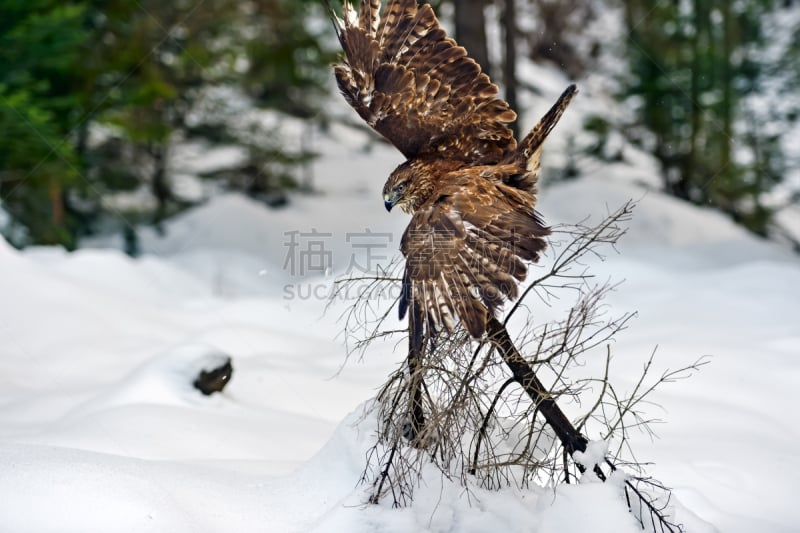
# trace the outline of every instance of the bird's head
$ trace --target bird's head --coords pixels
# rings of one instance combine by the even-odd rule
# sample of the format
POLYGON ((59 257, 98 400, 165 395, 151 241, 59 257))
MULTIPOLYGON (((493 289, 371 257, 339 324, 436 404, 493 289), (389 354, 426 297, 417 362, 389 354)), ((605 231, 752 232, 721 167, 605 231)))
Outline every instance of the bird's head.
POLYGON ((415 199, 413 178, 415 177, 415 173, 411 164, 407 161, 399 166, 394 170, 385 184, 383 190, 383 198, 385 207, 389 212, 394 206, 398 206, 406 212, 410 212, 415 206, 415 199))

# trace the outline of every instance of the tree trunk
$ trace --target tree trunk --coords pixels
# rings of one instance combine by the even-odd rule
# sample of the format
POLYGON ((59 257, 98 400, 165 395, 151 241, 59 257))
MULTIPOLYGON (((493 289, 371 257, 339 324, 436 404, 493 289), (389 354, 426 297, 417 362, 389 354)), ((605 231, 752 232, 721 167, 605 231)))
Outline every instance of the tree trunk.
POLYGON ((467 49, 469 54, 481 67, 488 75, 491 67, 489 59, 486 32, 486 20, 484 10, 486 0, 454 0, 455 14, 455 38, 460 45, 467 49))
POLYGON ((722 134, 720 150, 720 171, 725 177, 729 172, 729 166, 731 162, 731 149, 733 133, 733 75, 732 71, 733 39, 732 17, 730 2, 722 2, 721 7, 723 39, 723 49, 722 56, 723 60, 721 77, 723 94, 720 109, 722 124, 722 134))
POLYGON ((578 432, 537 377, 532 367, 518 352, 505 327, 495 318, 491 317, 487 324, 487 333, 489 338, 497 347, 504 361, 511 371, 514 378, 523 388, 553 429, 566 450, 571 455, 576 451, 585 451, 588 441, 585 437, 578 432))
MULTIPOLYGON (((515 0, 505 0, 504 5, 503 19, 504 37, 504 70, 505 98, 512 110, 518 111, 516 65, 516 39, 517 35, 516 26, 516 9, 515 0)), ((515 138, 519 138, 519 116, 518 119, 509 125, 513 132, 515 138)))
MULTIPOLYGON (((693 174, 697 172, 698 152, 698 141, 700 130, 702 109, 700 105, 701 87, 700 88, 702 43, 700 38, 702 30, 705 26, 703 10, 701 4, 701 0, 694 0, 694 19, 693 24, 695 30, 690 43, 692 57, 691 62, 690 97, 690 127, 689 152, 684 158, 681 167, 681 180, 687 201, 689 197, 689 188, 687 184, 693 181, 693 174)), ((680 197, 679 193, 675 195, 680 197)))
POLYGON ((149 150, 154 166, 151 185, 153 194, 157 201, 157 205, 155 219, 156 228, 160 229, 161 222, 166 218, 168 202, 172 199, 172 193, 167 180, 167 142, 162 143, 154 143, 150 145, 149 150))
POLYGON ((49 195, 51 206, 51 221, 54 226, 58 227, 63 223, 64 217, 64 208, 61 185, 55 178, 51 178, 49 186, 49 195))

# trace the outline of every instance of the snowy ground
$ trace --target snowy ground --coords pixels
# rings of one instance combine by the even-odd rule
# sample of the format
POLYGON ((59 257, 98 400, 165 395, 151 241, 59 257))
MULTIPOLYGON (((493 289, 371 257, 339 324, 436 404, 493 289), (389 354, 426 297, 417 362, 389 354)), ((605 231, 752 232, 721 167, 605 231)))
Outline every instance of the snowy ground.
MULTIPOLYGON (((314 166, 321 195, 295 198, 287 210, 270 210, 240 196, 224 195, 168 224, 166 238, 143 233, 143 258, 132 260, 113 248, 88 248, 72 254, 44 247, 19 253, 0 240, 0 465, 0 532, 447 531, 625 532, 637 530, 619 493, 612 485, 589 484, 528 492, 477 493, 470 503, 461 489, 430 473, 413 509, 400 511, 362 505, 365 495, 356 485, 372 435, 370 421, 356 423, 361 407, 404 355, 392 345, 375 345, 364 360, 346 363, 336 318, 346 301, 324 315, 325 300, 301 295, 287 260, 291 232, 326 232, 325 247, 332 252, 331 275, 347 270, 352 256, 363 265, 367 258, 346 235, 370 231, 392 235, 377 255, 393 255, 407 218, 401 213, 385 214, 379 194, 384 178, 401 159, 387 147, 362 151, 362 138, 340 132, 338 141, 321 140, 324 156, 314 166), (224 394, 204 398, 189 385, 193 375, 225 354, 233 358, 234 376, 224 394)), ((602 171, 576 182, 546 189, 539 203, 548 223, 576 222, 591 214, 597 219, 631 198, 642 199, 620 253, 592 266, 597 275, 626 281, 609 301, 614 310, 638 310, 640 316, 615 344, 616 382, 629 387, 656 346, 659 369, 681 367, 708 353, 713 361, 691 379, 662 387, 654 398, 653 415, 663 420, 657 441, 638 436, 633 443, 641 459, 655 462, 649 472, 675 489, 678 517, 692 531, 800 531, 800 508, 792 502, 800 465, 797 383, 800 379, 800 262, 796 256, 752 238, 714 212, 695 209, 633 184, 653 182, 647 164, 602 171)), ((322 273, 302 281, 325 290, 332 279, 322 273)))

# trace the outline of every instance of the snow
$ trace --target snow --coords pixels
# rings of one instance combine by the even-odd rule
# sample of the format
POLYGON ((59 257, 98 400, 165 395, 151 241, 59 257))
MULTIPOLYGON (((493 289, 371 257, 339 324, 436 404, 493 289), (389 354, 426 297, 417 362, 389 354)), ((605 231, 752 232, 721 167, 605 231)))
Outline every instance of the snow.
MULTIPOLYGON (((127 258, 115 239, 97 239, 76 253, 41 247, 18 252, 0 238, 0 454, 0 530, 34 532, 379 531, 584 533, 639 531, 613 475, 610 482, 491 492, 472 487, 469 492, 430 467, 410 509, 365 505, 366 493, 358 483, 376 423, 362 411, 388 373, 403 360, 402 346, 375 342, 362 359, 347 361, 338 318, 349 302, 339 301, 325 314, 325 301, 293 290, 308 285, 330 291, 333 276, 368 258, 347 236, 368 230, 393 236, 380 254, 394 256, 407 216, 385 212, 379 195, 383 180, 402 158, 386 145, 369 146, 362 134, 333 125, 334 137, 317 139, 322 156, 313 166, 320 194, 293 197, 289 208, 274 210, 236 194, 223 194, 165 224, 166 235, 141 231, 142 258, 127 258), (328 232, 333 275, 313 271, 304 276, 286 269, 289 232, 328 232), (190 386, 197 373, 231 357, 234 377, 223 393, 205 397, 190 386)), ((539 206, 549 224, 597 221, 632 198, 640 201, 620 249, 589 265, 598 279, 626 280, 607 300, 611 312, 638 311, 638 318, 616 339, 611 377, 621 390, 632 388, 655 347, 657 372, 686 365, 708 354, 712 362, 692 378, 659 387, 647 414, 660 420, 657 439, 635 432, 631 443, 640 460, 653 462, 647 472, 673 488, 676 518, 692 532, 798 531, 800 511, 792 500, 800 467, 798 396, 800 373, 800 260, 785 249, 754 238, 715 211, 688 206, 653 190, 655 163, 625 146, 625 161, 581 170, 586 177, 546 187, 539 206)), ((550 168, 589 108, 583 91, 545 152, 545 169, 550 168)), ((542 68, 537 73, 549 93, 531 107, 543 112, 565 84, 542 68)), ((602 368, 604 353, 590 354, 579 371, 595 377, 602 368)), ((603 444, 594 442, 588 453, 594 458, 603 444)))
POLYGON ((587 445, 586 450, 583 452, 578 451, 573 454, 574 460, 590 469, 595 465, 603 465, 606 457, 608 456, 609 447, 609 443, 605 441, 590 441, 587 445))
MULTIPOLYGON (((467 498, 461 486, 429 471, 411 510, 364 506, 364 489, 356 487, 375 421, 361 420, 359 408, 403 356, 393 345, 375 345, 363 360, 346 364, 335 311, 323 315, 323 300, 285 300, 284 284, 303 282, 283 271, 285 231, 317 227, 333 234, 329 243, 346 256, 345 232, 369 228, 394 232, 396 245, 404 218, 383 213, 378 194, 360 193, 338 181, 328 194, 298 198, 292 207, 274 211, 236 195, 223 195, 167 224, 167 237, 143 236, 144 257, 134 260, 113 249, 83 249, 71 254, 43 247, 20 253, 0 240, 2 306, 0 310, 0 456, 5 467, 0 484, 0 521, 8 531, 261 531, 407 531, 636 531, 617 486, 592 484, 494 493, 474 489, 467 498), (190 386, 193 375, 232 356, 235 376, 223 394, 204 397, 190 386)), ((796 452, 800 333, 796 320, 800 289, 800 263, 783 249, 756 240, 713 211, 693 208, 632 183, 589 178, 548 188, 542 195, 541 207, 551 224, 602 216, 629 198, 642 198, 620 252, 592 265, 597 276, 628 280, 608 301, 614 309, 639 311, 639 318, 615 343, 617 382, 631 385, 647 355, 658 345, 657 364, 674 368, 713 353, 712 364, 691 379, 664 386, 656 395, 653 416, 663 419, 658 440, 636 435, 633 445, 641 458, 655 462, 649 472, 674 488, 679 520, 696 531, 793 531, 800 517, 790 502, 800 461, 796 452)), ((332 156, 325 173, 345 179, 347 159, 332 156)), ((391 167, 393 155, 381 148, 351 158, 386 158, 375 166, 391 167)), ((331 281, 319 274, 309 279, 322 285, 331 281)), ((590 373, 600 362, 588 360, 585 371, 590 373)))

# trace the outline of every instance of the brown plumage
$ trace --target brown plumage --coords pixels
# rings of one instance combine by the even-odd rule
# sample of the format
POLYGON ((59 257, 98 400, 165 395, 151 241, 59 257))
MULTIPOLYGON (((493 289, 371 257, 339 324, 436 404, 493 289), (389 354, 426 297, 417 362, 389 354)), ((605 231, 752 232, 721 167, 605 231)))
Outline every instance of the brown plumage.
POLYGON ((487 321, 505 301, 517 298, 517 284, 526 277, 526 262, 537 262, 549 231, 534 209, 541 146, 577 90, 571 85, 539 123, 518 146, 508 125, 517 116, 498 95, 498 89, 459 45, 444 33, 429 4, 418 6, 415 0, 389 0, 381 15, 380 0, 362 0, 358 10, 345 0, 342 19, 329 7, 344 54, 344 62, 334 66, 335 78, 345 99, 369 125, 399 149, 407 159, 391 174, 382 191, 387 210, 396 205, 413 215, 400 244, 406 260, 400 310, 401 319, 412 302, 418 305, 429 333, 444 329, 451 332, 460 321, 475 339, 485 334, 487 321))

